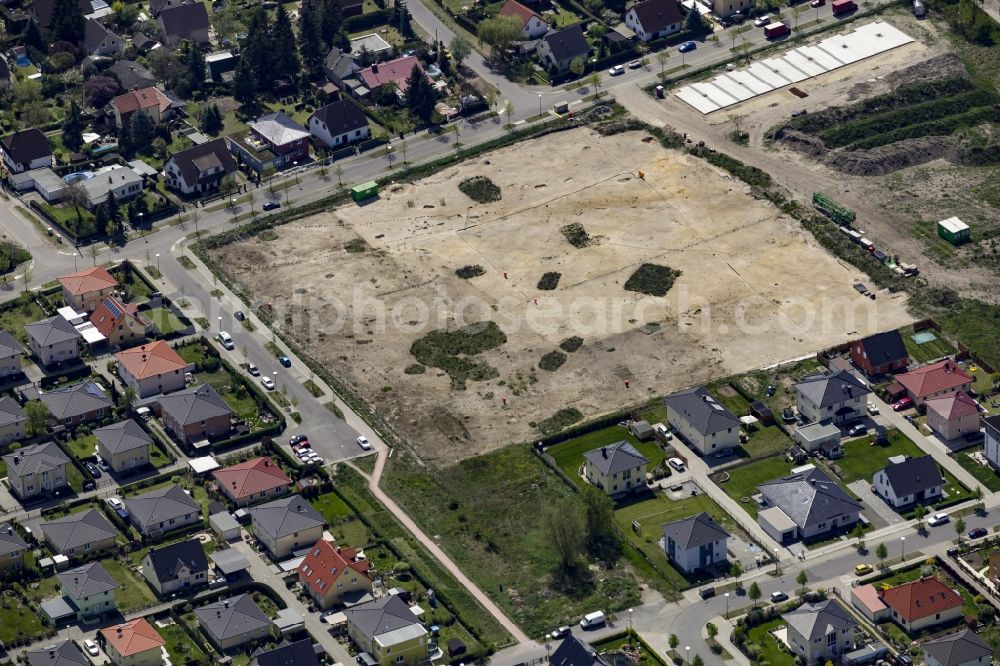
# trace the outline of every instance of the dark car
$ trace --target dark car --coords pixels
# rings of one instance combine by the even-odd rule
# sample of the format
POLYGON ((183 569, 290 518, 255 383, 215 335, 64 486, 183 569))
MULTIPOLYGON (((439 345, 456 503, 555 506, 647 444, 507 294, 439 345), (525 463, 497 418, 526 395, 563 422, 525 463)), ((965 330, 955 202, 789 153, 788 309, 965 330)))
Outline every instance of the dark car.
POLYGON ((287 368, 291 367, 291 359, 285 355, 281 355, 278 359, 281 365, 287 368))
POLYGON ((699 590, 699 595, 704 599, 708 599, 715 596, 716 592, 715 587, 707 587, 699 590))
POLYGON ((968 537, 971 539, 975 539, 985 537, 988 533, 986 528, 979 527, 973 529, 968 532, 968 537))
POLYGON ((234 316, 237 321, 242 321, 245 319, 245 315, 243 311, 239 310, 234 312, 234 316))
POLYGON ((86 462, 85 466, 92 476, 96 479, 101 478, 102 474, 101 470, 98 466, 91 462, 86 462))
POLYGON ((791 117, 795 118, 806 114, 808 112, 804 109, 798 109, 800 110, 793 111, 791 115, 791 117))
POLYGON ((271 201, 263 204, 263 210, 266 211, 274 210, 280 208, 280 203, 275 201, 271 201))
POLYGON ((91 479, 83 481, 82 488, 83 491, 90 491, 96 489, 96 482, 91 479))
POLYGON ((694 41, 689 41, 682 44, 678 47, 678 52, 685 53, 696 49, 696 45, 694 41))
POLYGON ((302 434, 297 434, 290 438, 289 443, 292 446, 299 444, 303 442, 308 442, 307 436, 302 434))

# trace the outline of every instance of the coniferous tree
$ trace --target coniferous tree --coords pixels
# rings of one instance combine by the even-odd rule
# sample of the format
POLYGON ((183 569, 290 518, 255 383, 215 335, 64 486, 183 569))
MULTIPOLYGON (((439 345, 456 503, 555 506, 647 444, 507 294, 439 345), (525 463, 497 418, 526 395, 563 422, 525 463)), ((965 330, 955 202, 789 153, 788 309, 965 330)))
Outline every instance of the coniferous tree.
POLYGON ((82 134, 85 127, 85 122, 83 121, 79 107, 75 100, 72 100, 67 114, 62 126, 62 141, 65 146, 75 151, 79 150, 83 144, 83 139, 82 134))
POLYGON ((406 98, 407 107, 414 116, 426 123, 430 122, 435 107, 435 94, 424 73, 418 66, 414 66, 407 80, 406 98))
POLYGON ((57 41, 62 40, 78 45, 83 42, 85 34, 85 18, 77 0, 54 0, 50 30, 57 41))
POLYGON ((188 89, 192 91, 200 90, 203 86, 206 75, 206 63, 203 51, 199 45, 192 41, 186 41, 182 50, 183 55, 182 57, 186 70, 186 81, 188 89))
POLYGON ((247 31, 247 38, 241 59, 241 64, 245 63, 252 75, 256 90, 264 90, 272 87, 273 80, 272 55, 270 48, 269 27, 266 13, 262 9, 258 8, 252 12, 247 31))
POLYGON ((256 107, 257 103, 257 82, 256 77, 248 58, 244 57, 240 61, 235 69, 233 81, 233 97, 247 113, 252 113, 256 107))
POLYGON ((94 215, 94 230, 97 235, 102 235, 106 234, 108 227, 108 220, 105 206, 103 204, 95 208, 94 215))
POLYGON ((412 26, 412 17, 408 10, 405 0, 397 0, 394 9, 394 22, 404 38, 408 40, 415 37, 415 33, 412 26))
POLYGON ((129 124, 129 129, 131 137, 131 152, 150 146, 153 136, 153 125, 151 120, 145 112, 137 111, 132 114, 129 124))
POLYGON ((271 55, 270 61, 273 65, 273 70, 277 77, 289 77, 297 75, 299 71, 299 61, 296 49, 296 43, 290 19, 283 5, 279 1, 274 22, 271 27, 269 40, 271 55))
POLYGON ((113 190, 109 190, 107 197, 101 208, 104 208, 104 216, 107 222, 107 227, 102 231, 111 234, 109 230, 113 223, 117 226, 121 221, 121 215, 119 209, 119 204, 114 194, 113 190))
POLYGON ((45 49, 45 44, 37 24, 33 21, 29 20, 27 26, 22 34, 21 39, 22 43, 28 48, 33 48, 44 53, 45 49))
POLYGON ((300 11, 299 32, 299 52, 304 66, 310 77, 315 77, 321 73, 324 59, 324 51, 316 8, 314 2, 308 1, 303 3, 300 11))
POLYGON ((335 39, 342 30, 343 18, 339 0, 323 0, 320 23, 320 33, 323 41, 327 48, 334 46, 335 39))

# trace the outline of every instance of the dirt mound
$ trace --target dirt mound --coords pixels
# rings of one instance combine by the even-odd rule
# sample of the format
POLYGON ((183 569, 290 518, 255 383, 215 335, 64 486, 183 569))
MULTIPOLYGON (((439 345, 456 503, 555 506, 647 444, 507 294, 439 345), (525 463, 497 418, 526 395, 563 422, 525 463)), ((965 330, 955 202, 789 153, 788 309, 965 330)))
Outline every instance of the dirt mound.
POLYGON ((956 55, 949 53, 927 60, 890 74, 885 79, 890 88, 916 83, 938 79, 956 77, 967 77, 968 73, 965 66, 956 55))
MULTIPOLYGON (((947 137, 921 137, 871 149, 849 151, 841 150, 828 152, 820 160, 823 164, 843 173, 861 176, 874 176, 887 174, 904 168, 921 164, 940 158, 956 161, 960 152, 953 138, 947 137)), ((816 138, 817 143, 823 144, 816 138)))
POLYGON ((789 148, 814 157, 823 157, 828 151, 822 140, 815 136, 783 126, 775 131, 773 138, 782 141, 789 148))

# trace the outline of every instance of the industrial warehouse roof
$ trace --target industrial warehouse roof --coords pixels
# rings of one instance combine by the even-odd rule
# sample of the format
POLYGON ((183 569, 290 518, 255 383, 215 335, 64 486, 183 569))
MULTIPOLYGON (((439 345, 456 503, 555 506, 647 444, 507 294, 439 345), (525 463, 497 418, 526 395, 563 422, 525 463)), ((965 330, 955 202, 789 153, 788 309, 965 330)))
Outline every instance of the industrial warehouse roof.
POLYGON ((787 51, 780 56, 758 62, 745 69, 726 73, 704 82, 695 83, 682 87, 676 96, 705 115, 755 97, 888 51, 914 41, 909 36, 887 23, 875 22, 857 28, 849 33, 828 38, 812 46, 803 46, 787 51))

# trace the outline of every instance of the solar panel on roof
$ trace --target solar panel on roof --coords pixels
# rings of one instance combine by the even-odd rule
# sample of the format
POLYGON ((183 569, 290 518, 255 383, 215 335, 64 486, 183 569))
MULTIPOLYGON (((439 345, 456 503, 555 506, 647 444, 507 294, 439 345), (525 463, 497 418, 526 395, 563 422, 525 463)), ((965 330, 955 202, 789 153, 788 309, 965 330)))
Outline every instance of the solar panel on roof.
POLYGON ((112 316, 117 319, 122 317, 122 312, 116 303, 110 299, 106 299, 104 304, 107 310, 108 309, 112 316))

